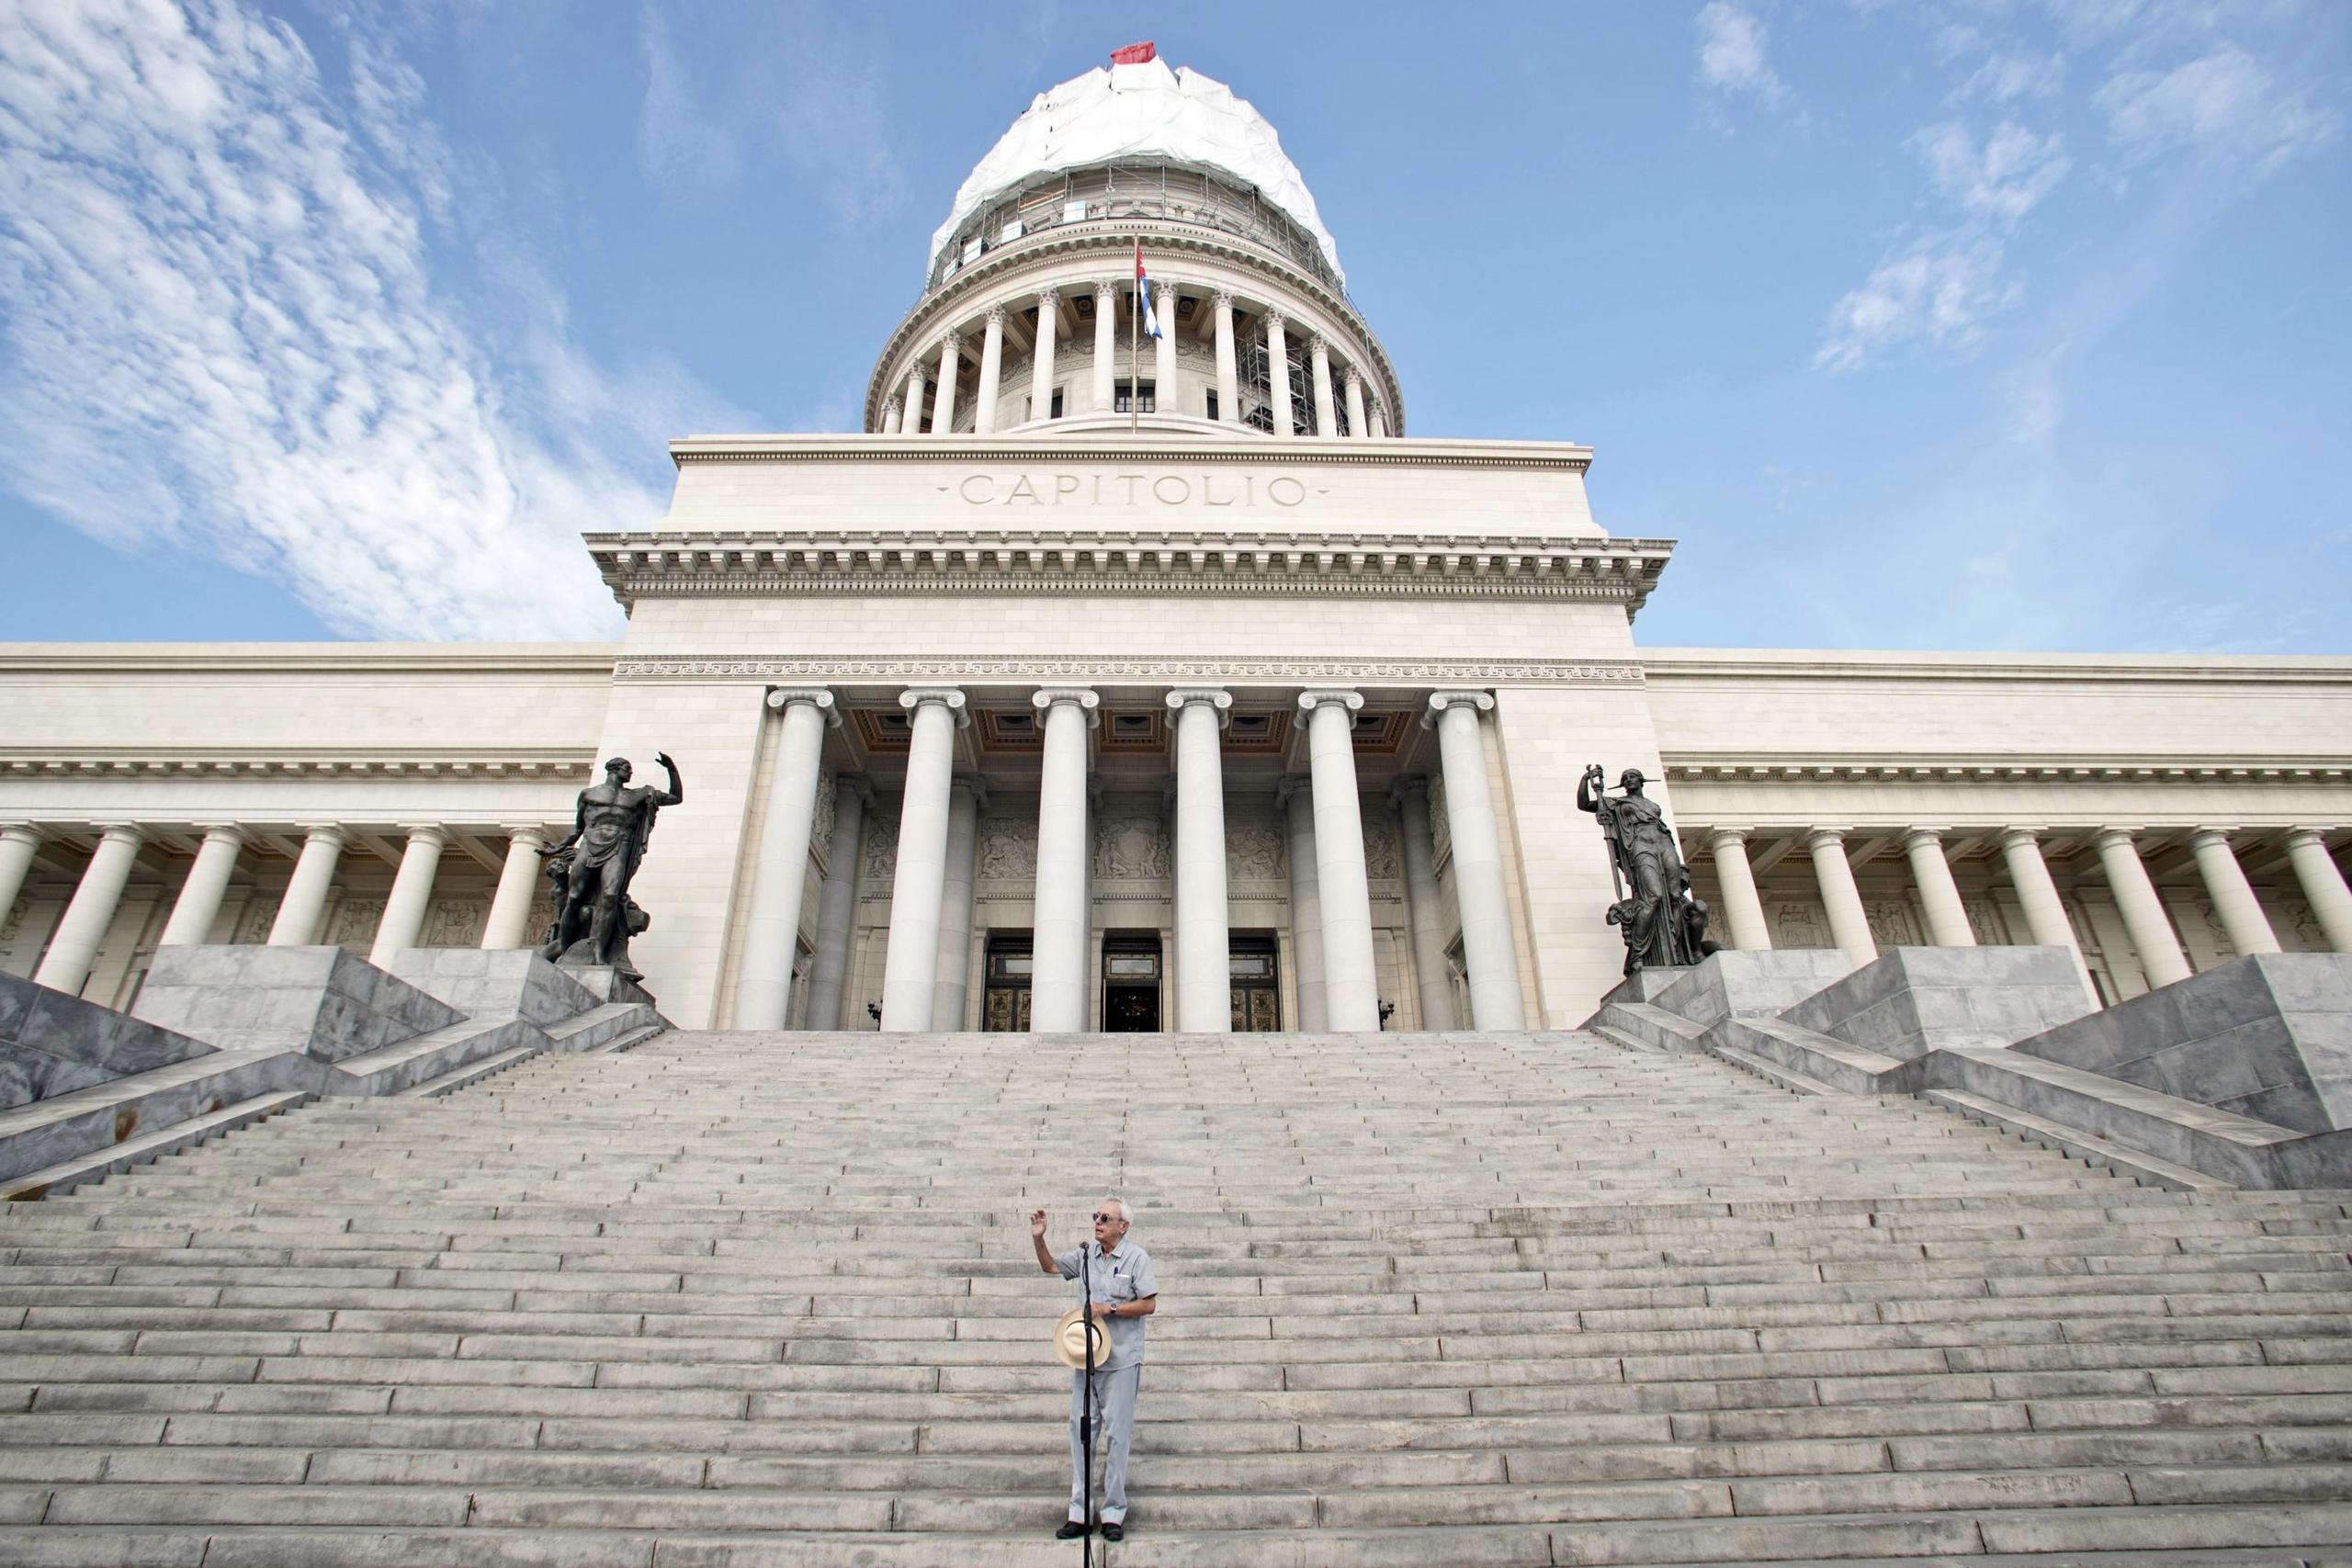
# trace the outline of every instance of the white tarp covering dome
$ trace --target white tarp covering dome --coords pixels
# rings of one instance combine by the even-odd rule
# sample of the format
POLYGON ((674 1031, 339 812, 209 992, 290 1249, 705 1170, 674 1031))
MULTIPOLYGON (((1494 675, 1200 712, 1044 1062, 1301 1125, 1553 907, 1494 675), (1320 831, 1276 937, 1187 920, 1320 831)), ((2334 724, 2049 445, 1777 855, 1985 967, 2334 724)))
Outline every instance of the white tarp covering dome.
POLYGON ((1283 152, 1275 129, 1252 107, 1225 85, 1188 69, 1175 70, 1157 60, 1095 69, 1040 94, 963 183, 947 220, 933 235, 929 260, 933 268, 956 231, 975 212, 1035 176, 1126 157, 1159 158, 1212 167, 1249 184, 1315 237, 1335 274, 1341 274, 1335 245, 1296 167, 1283 152))

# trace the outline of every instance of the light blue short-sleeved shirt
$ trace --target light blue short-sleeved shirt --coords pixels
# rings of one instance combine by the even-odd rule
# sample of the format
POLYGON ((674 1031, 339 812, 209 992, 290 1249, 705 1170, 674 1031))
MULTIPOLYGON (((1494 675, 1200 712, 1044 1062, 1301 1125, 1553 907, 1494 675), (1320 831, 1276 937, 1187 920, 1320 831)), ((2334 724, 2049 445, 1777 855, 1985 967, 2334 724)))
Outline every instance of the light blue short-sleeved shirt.
MULTIPOLYGON (((1055 1257, 1056 1267, 1063 1278, 1076 1280, 1084 1268, 1090 1301, 1129 1302, 1157 1296, 1158 1287, 1151 1261, 1144 1248, 1131 1240, 1125 1240, 1105 1254, 1091 1243, 1055 1257)), ((1147 1317, 1137 1315, 1117 1315, 1107 1319, 1107 1356, 1098 1370, 1112 1371, 1140 1364, 1144 1358, 1147 1317)))

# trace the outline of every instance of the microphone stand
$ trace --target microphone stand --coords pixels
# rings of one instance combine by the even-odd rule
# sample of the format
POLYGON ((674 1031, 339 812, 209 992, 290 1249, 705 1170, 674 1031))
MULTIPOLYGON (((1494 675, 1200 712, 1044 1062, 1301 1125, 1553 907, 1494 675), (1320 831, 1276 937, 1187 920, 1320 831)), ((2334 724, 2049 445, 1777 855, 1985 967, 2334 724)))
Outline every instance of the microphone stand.
POLYGON ((1086 1361, 1080 1401, 1080 1430, 1083 1482, 1082 1492, 1084 1513, 1081 1538, 1081 1568, 1091 1568, 1093 1562, 1092 1542, 1094 1530, 1091 1483, 1093 1445, 1091 1425, 1096 1330, 1091 1310, 1091 1270, 1086 1249, 1091 1245, 1099 1255, 1099 1244, 1090 1243, 1080 1245, 1081 1267, 1080 1275, 1081 1319, 1086 1361))

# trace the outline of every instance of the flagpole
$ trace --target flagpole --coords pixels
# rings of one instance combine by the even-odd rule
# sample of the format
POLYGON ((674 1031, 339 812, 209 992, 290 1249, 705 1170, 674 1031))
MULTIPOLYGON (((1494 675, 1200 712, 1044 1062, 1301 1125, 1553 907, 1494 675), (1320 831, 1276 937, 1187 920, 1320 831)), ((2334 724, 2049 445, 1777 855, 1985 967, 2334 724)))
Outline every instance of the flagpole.
POLYGON ((1142 294, 1144 284, 1141 278, 1140 241, 1138 236, 1136 245, 1138 277, 1131 310, 1130 354, 1130 394, 1131 434, 1139 429, 1138 371, 1139 354, 1138 333, 1143 306, 1142 294))

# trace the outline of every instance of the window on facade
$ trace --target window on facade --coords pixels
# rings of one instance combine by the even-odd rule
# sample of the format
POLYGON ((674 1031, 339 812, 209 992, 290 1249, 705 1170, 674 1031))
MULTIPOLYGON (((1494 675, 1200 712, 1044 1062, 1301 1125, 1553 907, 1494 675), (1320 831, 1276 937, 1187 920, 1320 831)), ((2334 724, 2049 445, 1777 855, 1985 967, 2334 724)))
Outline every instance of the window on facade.
POLYGON ((1116 412, 1156 412, 1156 383, 1149 381, 1136 383, 1123 381, 1117 384, 1114 407, 1116 412))
POLYGON ((1213 390, 1204 391, 1205 413, 1207 418, 1213 422, 1219 418, 1219 405, 1217 393, 1213 390))

